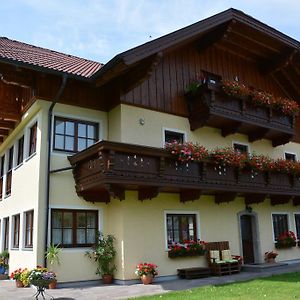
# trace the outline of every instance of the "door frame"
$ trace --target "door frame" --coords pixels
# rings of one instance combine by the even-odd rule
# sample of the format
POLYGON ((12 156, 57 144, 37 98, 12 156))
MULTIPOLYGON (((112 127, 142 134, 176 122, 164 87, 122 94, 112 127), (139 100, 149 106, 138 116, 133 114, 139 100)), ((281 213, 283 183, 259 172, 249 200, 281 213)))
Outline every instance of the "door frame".
POLYGON ((254 263, 259 264, 257 263, 262 263, 264 262, 263 257, 261 250, 260 234, 259 226, 258 217, 257 213, 252 211, 250 213, 249 211, 245 209, 245 210, 241 211, 237 214, 238 218, 239 239, 239 243, 240 251, 241 255, 243 255, 242 235, 241 226, 241 217, 245 215, 250 216, 251 216, 252 235, 253 241, 253 245, 254 263))

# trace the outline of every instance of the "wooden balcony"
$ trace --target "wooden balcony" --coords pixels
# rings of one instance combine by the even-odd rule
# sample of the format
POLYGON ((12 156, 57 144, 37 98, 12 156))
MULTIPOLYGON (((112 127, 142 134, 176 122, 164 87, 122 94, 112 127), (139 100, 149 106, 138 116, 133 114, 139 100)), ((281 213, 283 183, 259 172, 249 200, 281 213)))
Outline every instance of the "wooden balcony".
POLYGON ((223 137, 234 133, 242 133, 248 135, 250 143, 263 138, 272 140, 273 147, 289 142, 295 134, 294 130, 295 116, 287 116, 277 111, 270 108, 254 106, 248 97, 240 98, 226 95, 218 84, 208 84, 201 87, 198 96, 186 95, 189 111, 189 118, 191 130, 194 130, 204 126, 208 126, 221 129, 223 137))
POLYGON ((101 141, 87 149, 68 158, 74 168, 73 172, 75 181, 77 194, 88 201, 109 203, 111 195, 121 200, 125 199, 125 190, 137 190, 139 200, 151 199, 157 196, 159 192, 171 192, 178 193, 182 202, 199 199, 201 194, 214 194, 216 203, 227 202, 234 200, 236 196, 245 196, 245 204, 258 203, 264 201, 266 197, 270 197, 272 204, 285 203, 293 199, 295 205, 300 204, 300 179, 291 177, 287 174, 249 171, 240 171, 231 167, 219 167, 208 162, 198 163, 194 162, 182 163, 162 149, 114 142, 101 141))

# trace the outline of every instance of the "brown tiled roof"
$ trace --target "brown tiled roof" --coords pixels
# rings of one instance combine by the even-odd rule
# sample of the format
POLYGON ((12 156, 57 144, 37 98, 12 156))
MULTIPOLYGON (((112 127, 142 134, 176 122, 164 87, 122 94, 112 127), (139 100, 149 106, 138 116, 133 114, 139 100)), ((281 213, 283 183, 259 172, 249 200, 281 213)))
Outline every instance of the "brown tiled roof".
POLYGON ((98 71, 103 65, 100 63, 70 55, 65 54, 47 49, 31 45, 17 41, 9 39, 5 37, 0 37, 0 60, 3 59, 8 61, 17 62, 24 64, 27 64, 33 67, 38 67, 47 69, 51 71, 66 73, 86 78, 90 77, 98 71))

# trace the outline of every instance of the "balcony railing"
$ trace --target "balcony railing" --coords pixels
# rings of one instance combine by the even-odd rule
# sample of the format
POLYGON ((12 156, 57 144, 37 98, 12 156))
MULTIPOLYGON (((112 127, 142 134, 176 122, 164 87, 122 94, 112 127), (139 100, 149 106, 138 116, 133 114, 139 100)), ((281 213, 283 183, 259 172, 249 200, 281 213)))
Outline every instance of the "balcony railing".
POLYGON ((112 142, 102 141, 89 148, 69 158, 74 170, 74 177, 76 185, 76 190, 79 196, 83 196, 87 201, 98 202, 109 202, 111 196, 124 200, 125 190, 137 190, 139 201, 155 197, 161 191, 179 193, 181 201, 185 201, 198 199, 201 194, 214 194, 216 203, 232 201, 238 195, 244 196, 247 204, 262 202, 267 196, 271 198, 271 204, 284 203, 292 199, 296 205, 300 203, 300 179, 287 174, 271 172, 247 171, 240 171, 232 167, 224 167, 205 162, 189 162, 181 163, 173 156, 162 149, 112 142))
POLYGON ((221 129, 222 135, 224 136, 238 132, 248 135, 250 142, 264 138, 272 140, 273 147, 289 142, 294 137, 294 132, 295 116, 288 116, 274 109, 267 107, 254 106, 248 97, 236 97, 226 95, 218 84, 212 84, 208 83, 202 86, 197 95, 186 95, 189 111, 189 118, 191 130, 194 130, 204 126, 209 126, 221 129))

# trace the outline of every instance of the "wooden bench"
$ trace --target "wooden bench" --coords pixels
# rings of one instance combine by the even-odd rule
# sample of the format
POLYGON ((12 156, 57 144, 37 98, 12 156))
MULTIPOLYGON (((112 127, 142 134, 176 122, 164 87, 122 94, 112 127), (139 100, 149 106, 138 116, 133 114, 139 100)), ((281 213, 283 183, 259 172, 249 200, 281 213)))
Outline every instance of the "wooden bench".
POLYGON ((239 273, 241 269, 241 260, 239 259, 234 259, 235 256, 226 257, 226 258, 222 257, 222 252, 224 256, 229 253, 229 242, 227 241, 222 241, 220 242, 211 242, 206 244, 207 256, 208 264, 212 275, 222 276, 223 275, 230 275, 235 273, 239 273), (217 253, 217 258, 212 256, 217 253))
POLYGON ((211 273, 210 268, 206 267, 196 267, 192 268, 187 268, 177 269, 177 275, 181 278, 186 279, 190 279, 201 278, 210 276, 211 273))

